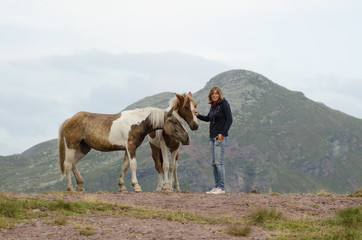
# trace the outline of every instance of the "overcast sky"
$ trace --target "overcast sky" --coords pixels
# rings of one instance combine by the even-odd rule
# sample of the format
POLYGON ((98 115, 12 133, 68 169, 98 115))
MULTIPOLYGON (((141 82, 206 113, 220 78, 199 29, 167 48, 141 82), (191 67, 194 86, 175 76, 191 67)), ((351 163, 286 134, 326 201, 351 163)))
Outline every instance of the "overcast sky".
POLYGON ((38 143, 57 137, 59 124, 64 120, 80 110, 108 113, 119 112, 130 104, 145 97, 166 91, 181 92, 198 91, 216 74, 233 69, 244 69, 254 71, 291 90, 301 91, 309 98, 358 118, 362 118, 362 1, 344 0, 240 0, 236 1, 188 0, 177 1, 141 0, 126 1, 120 0, 95 1, 89 0, 0 0, 0 155, 19 153, 38 143))

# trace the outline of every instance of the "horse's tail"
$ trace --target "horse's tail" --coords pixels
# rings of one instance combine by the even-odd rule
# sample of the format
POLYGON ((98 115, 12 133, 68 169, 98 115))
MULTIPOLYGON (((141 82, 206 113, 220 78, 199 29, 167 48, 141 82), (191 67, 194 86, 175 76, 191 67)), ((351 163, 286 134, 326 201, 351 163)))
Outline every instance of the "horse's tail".
POLYGON ((59 156, 59 160, 61 175, 62 177, 64 174, 64 169, 65 171, 64 165, 66 154, 66 147, 64 138, 63 133, 63 126, 65 122, 63 122, 60 127, 59 130, 58 144, 59 156))

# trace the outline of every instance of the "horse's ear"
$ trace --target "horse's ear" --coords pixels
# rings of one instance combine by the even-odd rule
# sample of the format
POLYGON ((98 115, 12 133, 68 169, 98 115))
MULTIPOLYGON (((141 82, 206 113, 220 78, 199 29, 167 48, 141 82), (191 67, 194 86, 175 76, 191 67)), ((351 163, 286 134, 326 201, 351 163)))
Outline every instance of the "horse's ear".
POLYGON ((182 98, 182 96, 176 93, 174 93, 177 98, 180 99, 182 98))
POLYGON ((168 113, 167 112, 167 117, 171 117, 173 112, 173 108, 172 107, 168 113))
POLYGON ((184 96, 176 93, 174 93, 178 100, 176 105, 173 106, 174 110, 176 110, 182 107, 184 102, 184 96))
POLYGON ((192 98, 192 93, 190 92, 187 94, 190 95, 192 98))

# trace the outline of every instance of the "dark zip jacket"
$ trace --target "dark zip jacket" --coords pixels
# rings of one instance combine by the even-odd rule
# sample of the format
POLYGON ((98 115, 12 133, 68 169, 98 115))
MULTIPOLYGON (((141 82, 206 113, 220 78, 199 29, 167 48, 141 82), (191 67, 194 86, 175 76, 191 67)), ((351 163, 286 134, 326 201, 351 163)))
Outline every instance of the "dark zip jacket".
POLYGON ((225 99, 219 101, 215 106, 212 105, 209 112, 207 116, 202 115, 198 114, 197 118, 203 121, 210 122, 209 130, 210 134, 210 138, 215 138, 218 134, 222 134, 224 137, 228 136, 228 131, 232 123, 232 115, 231 111, 230 106, 227 100, 224 98, 225 99))

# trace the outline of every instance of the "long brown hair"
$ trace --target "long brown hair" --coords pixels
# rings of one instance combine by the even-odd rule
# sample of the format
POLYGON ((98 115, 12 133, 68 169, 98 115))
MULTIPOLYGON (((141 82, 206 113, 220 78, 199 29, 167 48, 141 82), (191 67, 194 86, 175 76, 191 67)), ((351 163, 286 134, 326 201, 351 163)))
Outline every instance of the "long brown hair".
POLYGON ((208 98, 209 101, 212 101, 211 97, 215 90, 217 91, 219 95, 219 99, 222 100, 223 100, 223 96, 222 92, 220 88, 215 86, 215 87, 212 88, 209 93, 208 98))

